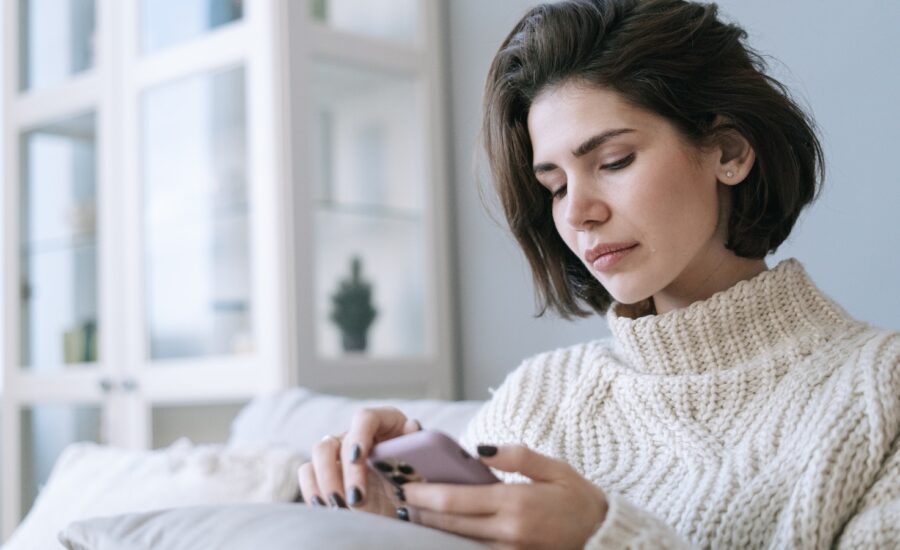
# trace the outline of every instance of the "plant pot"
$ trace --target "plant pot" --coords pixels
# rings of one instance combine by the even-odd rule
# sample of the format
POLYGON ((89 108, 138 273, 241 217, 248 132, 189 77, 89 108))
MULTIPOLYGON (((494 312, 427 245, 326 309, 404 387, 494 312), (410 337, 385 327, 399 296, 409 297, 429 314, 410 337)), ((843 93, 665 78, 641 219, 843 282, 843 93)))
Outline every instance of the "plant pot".
POLYGON ((366 350, 367 344, 367 331, 342 331, 342 342, 344 351, 349 352, 362 352, 366 350))

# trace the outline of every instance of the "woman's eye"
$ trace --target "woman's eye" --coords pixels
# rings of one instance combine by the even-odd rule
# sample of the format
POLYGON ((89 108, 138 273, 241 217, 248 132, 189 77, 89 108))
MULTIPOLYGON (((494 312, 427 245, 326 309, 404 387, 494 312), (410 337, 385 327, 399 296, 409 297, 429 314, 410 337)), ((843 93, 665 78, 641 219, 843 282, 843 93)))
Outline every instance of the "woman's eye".
POLYGON ((624 168, 630 164, 635 158, 635 154, 632 153, 617 161, 602 166, 600 167, 604 169, 617 170, 624 168))
POLYGON ((565 196, 566 192, 566 185, 561 185, 556 191, 552 192, 552 198, 555 199, 561 198, 565 196))
MULTIPOLYGON (((606 164, 601 166, 602 169, 617 170, 623 169, 632 163, 635 158, 635 153, 631 153, 625 157, 612 163, 606 164)), ((566 195, 567 187, 565 184, 554 191, 551 191, 552 199, 561 199, 566 195)))

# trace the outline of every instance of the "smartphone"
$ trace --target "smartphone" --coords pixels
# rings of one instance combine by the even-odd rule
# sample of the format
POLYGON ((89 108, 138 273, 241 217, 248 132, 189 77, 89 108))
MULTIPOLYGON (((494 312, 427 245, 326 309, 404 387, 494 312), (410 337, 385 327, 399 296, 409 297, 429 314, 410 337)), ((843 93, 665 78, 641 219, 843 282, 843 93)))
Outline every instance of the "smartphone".
POLYGON ((367 461, 370 467, 392 483, 398 486, 411 481, 422 481, 440 483, 467 484, 484 484, 500 482, 498 478, 492 473, 488 467, 470 455, 449 436, 436 430, 422 430, 376 444, 369 456, 367 461))

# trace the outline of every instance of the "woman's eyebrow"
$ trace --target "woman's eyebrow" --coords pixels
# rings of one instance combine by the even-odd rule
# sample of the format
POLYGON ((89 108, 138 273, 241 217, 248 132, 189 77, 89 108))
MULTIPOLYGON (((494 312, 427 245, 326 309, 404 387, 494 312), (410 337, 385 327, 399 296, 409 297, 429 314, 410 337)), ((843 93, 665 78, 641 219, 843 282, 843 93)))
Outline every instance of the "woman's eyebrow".
MULTIPOLYGON (((582 142, 572 153, 576 158, 586 155, 607 141, 615 137, 623 134, 635 132, 637 130, 630 128, 611 129, 595 135, 582 142)), ((550 163, 540 163, 533 166, 535 176, 557 169, 557 165, 550 163)))
POLYGON ((628 128, 617 129, 609 130, 593 136, 587 139, 571 153, 577 158, 585 155, 598 147, 610 139, 619 135, 627 133, 635 132, 636 130, 628 128))

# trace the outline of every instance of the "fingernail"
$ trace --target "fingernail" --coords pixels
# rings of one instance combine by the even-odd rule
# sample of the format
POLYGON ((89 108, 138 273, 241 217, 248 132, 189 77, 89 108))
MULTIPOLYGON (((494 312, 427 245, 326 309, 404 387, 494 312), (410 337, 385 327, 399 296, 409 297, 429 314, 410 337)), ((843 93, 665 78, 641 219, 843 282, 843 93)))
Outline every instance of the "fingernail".
POLYGON ((314 495, 311 500, 313 506, 318 507, 324 507, 326 504, 324 500, 320 497, 318 495, 314 495))
POLYGON ((404 521, 409 521, 409 512, 407 507, 400 507, 396 509, 396 514, 398 518, 404 521))
POLYGON ((361 455, 361 448, 359 444, 354 444, 352 448, 350 458, 351 462, 356 463, 359 459, 361 455))
POLYGON ((478 454, 483 457, 491 457, 497 454, 497 447, 492 445, 478 445, 477 450, 478 454))
POLYGON ((416 419, 415 422, 418 428, 418 431, 420 431, 423 429, 422 425, 419 420, 416 419))
POLYGON ((409 481, 405 476, 401 475, 394 475, 392 476, 391 477, 391 481, 396 485, 401 485, 406 483, 409 481))
POLYGON ((344 500, 339 494, 335 492, 336 493, 332 493, 329 499, 332 507, 343 508, 348 508, 344 500))
POLYGON ((362 493, 358 487, 354 486, 351 491, 349 496, 348 501, 351 506, 355 506, 361 504, 362 498, 362 493))
POLYGON ((403 489, 399 487, 398 487, 395 492, 395 493, 397 497, 400 501, 405 502, 406 500, 405 493, 403 489))

